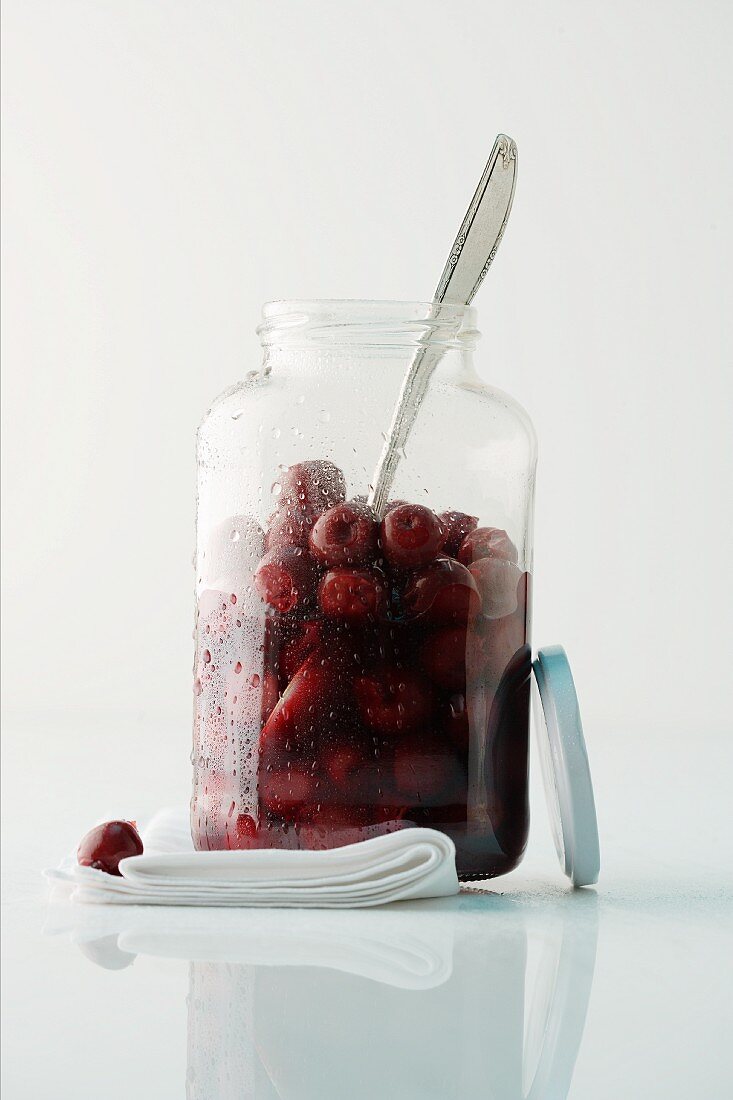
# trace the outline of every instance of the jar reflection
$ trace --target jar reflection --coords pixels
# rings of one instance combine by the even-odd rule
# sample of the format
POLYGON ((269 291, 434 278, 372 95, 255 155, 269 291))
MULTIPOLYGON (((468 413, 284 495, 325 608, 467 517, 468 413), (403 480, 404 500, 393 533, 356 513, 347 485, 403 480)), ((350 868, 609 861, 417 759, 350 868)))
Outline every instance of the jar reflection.
POLYGON ((492 914, 486 912, 486 899, 465 897, 456 911, 421 904, 419 921, 410 913, 350 914, 347 935, 329 920, 302 927, 302 919, 286 914, 250 948, 253 962, 195 961, 190 970, 187 1097, 191 1100, 358 1098, 481 1097, 511 1100, 566 1097, 582 1034, 593 975, 597 933, 596 896, 573 897, 573 912, 562 906, 538 920, 501 898, 492 914))

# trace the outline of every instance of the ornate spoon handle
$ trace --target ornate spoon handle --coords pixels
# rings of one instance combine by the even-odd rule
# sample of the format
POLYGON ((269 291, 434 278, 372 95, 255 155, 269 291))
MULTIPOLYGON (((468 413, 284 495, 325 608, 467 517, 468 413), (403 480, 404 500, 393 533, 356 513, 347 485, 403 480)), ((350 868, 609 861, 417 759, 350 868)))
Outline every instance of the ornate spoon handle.
MULTIPOLYGON (((429 320, 439 319, 441 304, 468 305, 472 301, 492 262, 502 238, 511 209, 515 186, 517 165, 517 149, 513 140, 505 135, 498 135, 490 156, 452 247, 434 295, 429 320)), ((416 351, 406 373, 390 427, 370 488, 368 500, 378 517, 382 517, 396 473, 400 458, 431 376, 443 355, 443 348, 429 346, 429 341, 416 351)))

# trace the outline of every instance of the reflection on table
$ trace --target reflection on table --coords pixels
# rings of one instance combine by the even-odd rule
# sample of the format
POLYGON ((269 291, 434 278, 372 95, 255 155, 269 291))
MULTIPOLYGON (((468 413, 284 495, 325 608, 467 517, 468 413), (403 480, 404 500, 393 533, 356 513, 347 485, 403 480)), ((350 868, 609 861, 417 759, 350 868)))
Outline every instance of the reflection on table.
POLYGON ((140 954, 189 960, 187 1097, 191 1100, 308 1100, 440 1097, 446 1100, 484 1097, 488 1100, 562 1100, 568 1093, 591 992, 598 929, 596 897, 592 892, 569 893, 534 911, 500 895, 489 893, 361 911, 216 910, 99 906, 52 907, 47 930, 70 935, 89 959, 110 969, 126 967, 140 954))

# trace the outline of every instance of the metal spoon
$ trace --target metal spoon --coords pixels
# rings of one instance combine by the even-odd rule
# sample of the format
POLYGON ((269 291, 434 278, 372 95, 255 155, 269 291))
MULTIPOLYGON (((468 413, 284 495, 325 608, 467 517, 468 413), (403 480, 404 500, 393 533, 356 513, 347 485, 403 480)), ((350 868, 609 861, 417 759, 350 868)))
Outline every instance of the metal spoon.
MULTIPOLYGON (((472 301, 492 262, 502 238, 512 205, 517 171, 517 147, 512 138, 499 134, 450 252, 435 293, 429 319, 438 319, 442 304, 467 305, 472 301)), ((378 518, 382 517, 396 473, 400 458, 431 376, 444 354, 444 348, 430 346, 429 342, 417 350, 406 373, 390 427, 373 479, 368 499, 378 518)))

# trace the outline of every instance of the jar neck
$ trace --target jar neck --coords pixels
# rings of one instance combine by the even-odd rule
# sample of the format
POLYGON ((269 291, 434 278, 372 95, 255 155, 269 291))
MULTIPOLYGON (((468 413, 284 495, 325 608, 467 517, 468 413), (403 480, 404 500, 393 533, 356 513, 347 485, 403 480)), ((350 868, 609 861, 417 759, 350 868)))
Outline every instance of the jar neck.
POLYGON ((276 349, 311 351, 321 354, 338 349, 343 355, 345 348, 361 354, 405 354, 425 347, 446 352, 452 350, 471 351, 481 335, 476 328, 476 312, 472 307, 430 302, 361 301, 353 300, 284 300, 268 303, 263 308, 263 320, 257 331, 266 356, 276 349))

